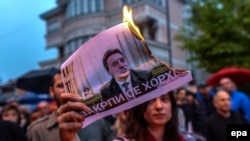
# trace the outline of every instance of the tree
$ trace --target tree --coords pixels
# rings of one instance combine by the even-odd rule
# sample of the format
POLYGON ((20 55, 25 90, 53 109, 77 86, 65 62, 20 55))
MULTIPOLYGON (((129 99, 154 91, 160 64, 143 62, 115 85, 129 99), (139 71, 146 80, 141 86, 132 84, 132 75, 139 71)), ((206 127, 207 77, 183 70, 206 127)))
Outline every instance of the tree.
POLYGON ((193 30, 190 30, 183 28, 182 32, 176 36, 176 39, 184 43, 180 46, 182 49, 187 50, 192 54, 190 61, 197 61, 199 67, 204 68, 209 72, 213 72, 217 71, 222 68, 232 66, 250 68, 250 14, 250 0, 195 0, 192 7, 193 16, 187 21, 193 24, 193 30))

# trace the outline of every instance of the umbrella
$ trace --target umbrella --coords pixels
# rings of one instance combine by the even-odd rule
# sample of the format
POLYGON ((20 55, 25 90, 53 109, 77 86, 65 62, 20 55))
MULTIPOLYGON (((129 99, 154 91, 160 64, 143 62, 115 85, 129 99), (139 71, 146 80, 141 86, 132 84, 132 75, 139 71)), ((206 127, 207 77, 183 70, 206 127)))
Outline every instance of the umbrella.
POLYGON ((30 92, 26 92, 26 93, 20 96, 17 95, 13 93, 8 94, 4 94, 0 95, 0 106, 4 105, 9 102, 9 101, 14 100, 20 103, 21 104, 36 104, 41 101, 51 101, 53 100, 50 95, 46 94, 38 94, 40 95, 30 92))
POLYGON ((8 101, 13 100, 19 101, 18 100, 18 95, 17 95, 13 93, 8 93, 10 94, 1 94, 0 97, 0 106, 1 106, 5 105, 8 101))
POLYGON ((214 74, 209 77, 211 78, 208 78, 207 83, 212 86, 219 86, 219 82, 223 77, 227 77, 233 80, 237 85, 241 85, 246 83, 249 82, 250 82, 250 69, 242 68, 232 67, 228 67, 230 68, 225 68, 220 70, 214 74))
POLYGON ((19 96, 19 103, 22 104, 36 104, 41 101, 52 101, 52 97, 51 99, 50 95, 46 94, 38 94, 40 95, 30 92, 26 92, 28 93, 23 94, 25 95, 19 96))
POLYGON ((59 70, 55 68, 48 68, 50 69, 36 70, 32 70, 22 76, 17 79, 17 88, 19 88, 36 93, 49 93, 49 89, 50 83, 54 74, 59 70))

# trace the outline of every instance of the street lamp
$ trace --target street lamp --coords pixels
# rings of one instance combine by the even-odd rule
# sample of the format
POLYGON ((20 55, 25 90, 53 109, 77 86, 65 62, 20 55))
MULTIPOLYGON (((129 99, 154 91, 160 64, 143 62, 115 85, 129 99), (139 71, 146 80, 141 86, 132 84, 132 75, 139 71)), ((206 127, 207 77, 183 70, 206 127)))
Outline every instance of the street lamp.
POLYGON ((169 50, 169 63, 172 68, 173 64, 172 51, 171 46, 171 36, 170 21, 170 16, 169 12, 170 14, 169 7, 169 0, 166 0, 166 22, 167 36, 167 46, 169 50))

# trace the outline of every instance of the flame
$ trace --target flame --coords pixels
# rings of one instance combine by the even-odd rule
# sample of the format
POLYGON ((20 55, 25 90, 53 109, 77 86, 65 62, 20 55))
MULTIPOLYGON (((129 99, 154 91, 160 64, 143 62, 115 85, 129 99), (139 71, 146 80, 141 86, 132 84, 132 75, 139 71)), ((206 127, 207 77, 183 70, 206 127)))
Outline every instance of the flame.
POLYGON ((141 33, 139 29, 135 24, 133 20, 132 13, 132 9, 129 7, 125 5, 123 8, 123 22, 127 23, 129 28, 130 28, 130 29, 134 34, 135 35, 139 38, 139 39, 144 40, 144 38, 141 33))

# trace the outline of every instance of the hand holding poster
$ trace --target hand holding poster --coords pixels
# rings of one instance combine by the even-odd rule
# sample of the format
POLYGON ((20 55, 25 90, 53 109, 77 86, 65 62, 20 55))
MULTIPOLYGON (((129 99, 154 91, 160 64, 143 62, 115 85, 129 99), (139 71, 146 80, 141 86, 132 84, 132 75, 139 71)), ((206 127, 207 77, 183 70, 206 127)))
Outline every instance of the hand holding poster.
POLYGON ((82 97, 82 102, 86 104, 91 110, 88 112, 81 112, 85 117, 84 127, 97 120, 109 115, 128 109, 157 97, 186 83, 192 79, 189 71, 179 71, 175 70, 151 55, 150 51, 147 46, 146 43, 135 34, 128 23, 122 23, 100 33, 85 43, 62 64, 61 68, 66 92, 77 94, 82 97))

